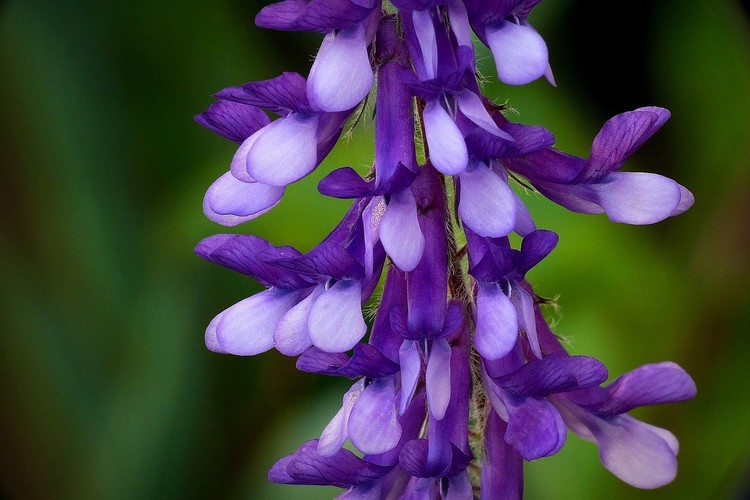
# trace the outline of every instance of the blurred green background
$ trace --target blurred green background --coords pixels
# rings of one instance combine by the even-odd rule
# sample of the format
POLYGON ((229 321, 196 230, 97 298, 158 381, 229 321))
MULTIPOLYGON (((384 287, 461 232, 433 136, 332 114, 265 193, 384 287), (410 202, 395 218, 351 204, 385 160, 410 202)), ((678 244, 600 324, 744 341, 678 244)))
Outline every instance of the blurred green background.
MULTIPOLYGON (((203 329, 215 314, 259 289, 253 281, 198 259, 191 251, 200 238, 226 230, 207 221, 200 210, 206 187, 227 169, 235 146, 196 125, 191 118, 211 103, 210 94, 226 86, 275 76, 284 70, 308 73, 319 35, 274 33, 252 25, 261 2, 133 1, 0 1, 0 289, 2 329, 0 340, 0 497, 16 499, 330 498, 339 490, 270 485, 265 481, 267 467, 303 441, 316 437, 337 408, 348 382, 295 372, 293 360, 272 352, 250 359, 212 354, 203 345, 203 329)), ((731 1, 605 2, 562 0, 540 4, 529 19, 547 40, 559 88, 540 82, 518 89, 491 82, 485 91, 519 110, 518 122, 547 126, 557 137, 559 148, 585 156, 593 136, 608 116, 644 105, 662 105, 673 111, 672 120, 632 159, 627 168, 669 174, 692 190, 697 201, 689 213, 655 226, 633 227, 609 223, 606 218, 571 214, 535 195, 526 198, 539 226, 560 232, 559 248, 529 276, 540 294, 560 297, 561 310, 556 330, 570 340, 570 350, 602 358, 613 377, 641 364, 671 359, 685 367, 697 381, 700 395, 692 402, 636 411, 636 416, 672 430, 681 441, 680 472, 674 484, 646 493, 623 484, 600 466, 594 446, 570 434, 566 448, 555 457, 527 464, 527 499, 667 498, 671 499, 746 498, 750 492, 750 383, 750 289, 750 38, 747 10, 731 1)), ((339 145, 317 173, 290 188, 281 204, 262 218, 234 229, 307 250, 322 238, 346 209, 346 203, 318 196, 315 186, 324 173, 344 164, 364 168, 372 161, 371 126, 339 145)), ((492 78, 493 66, 487 50, 480 50, 482 70, 492 78)))

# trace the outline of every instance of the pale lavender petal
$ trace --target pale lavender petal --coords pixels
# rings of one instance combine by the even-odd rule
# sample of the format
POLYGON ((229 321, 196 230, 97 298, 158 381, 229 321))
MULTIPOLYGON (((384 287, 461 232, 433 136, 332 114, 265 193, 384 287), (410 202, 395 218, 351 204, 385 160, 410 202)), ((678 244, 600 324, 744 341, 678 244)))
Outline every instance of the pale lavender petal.
POLYGON ((361 286, 359 281, 338 281, 330 288, 321 294, 312 305, 308 318, 308 333, 314 345, 327 352, 344 352, 350 350, 365 335, 367 328, 361 309, 361 286))
POLYGON ((524 289, 517 285, 511 287, 511 301, 516 309, 517 317, 519 321, 519 326, 525 333, 533 353, 541 360, 542 355, 536 328, 536 324, 533 306, 533 299, 524 289))
POLYGON ((399 414, 404 414, 415 392, 419 378, 421 366, 421 358, 417 343, 416 341, 404 340, 399 350, 399 362, 401 369, 401 384, 400 397, 399 414))
POLYGON ((682 213, 691 207, 694 203, 694 196, 688 189, 681 185, 679 185, 680 191, 680 201, 678 205, 670 215, 673 216, 678 215, 682 213))
POLYGON ((462 135, 454 121, 445 109, 436 101, 431 101, 426 104, 423 114, 426 138, 429 151, 429 161, 442 173, 448 175, 456 175, 466 168, 468 161, 468 152, 462 135))
POLYGON ((247 171, 251 178, 263 183, 275 186, 285 186, 300 179, 312 171, 317 165, 317 132, 319 116, 293 113, 285 117, 280 118, 264 128, 247 154, 247 171))
POLYGON ((348 423, 350 440, 357 449, 366 454, 377 454, 384 453, 394 448, 399 442, 402 430, 398 420, 398 414, 396 406, 396 389, 392 376, 375 380, 367 386, 356 402, 351 412, 348 423))
POLYGON ((495 60, 499 80, 507 84, 520 85, 528 83, 544 75, 549 67, 547 47, 543 39, 534 29, 527 25, 521 25, 506 21, 498 26, 486 27, 486 38, 495 60))
POLYGON ((329 33, 324 40, 313 64, 307 82, 307 93, 312 105, 316 109, 327 112, 345 111, 355 107, 366 97, 374 82, 374 75, 368 56, 365 27, 364 22, 351 29, 342 30, 337 33, 329 33))
POLYGON ((319 284, 310 295, 290 309, 279 321, 274 332, 274 347, 280 352, 288 356, 295 356, 299 355, 313 345, 307 330, 307 320, 312 304, 323 291, 323 286, 319 284))
POLYGON ((364 244, 365 248, 364 257, 365 276, 368 281, 373 274, 375 262, 374 261, 374 249, 379 240, 379 226, 385 211, 386 207, 383 197, 374 197, 367 205, 362 213, 364 244))
POLYGON ((317 445, 317 452, 323 456, 332 456, 340 449, 348 437, 348 418, 355 403, 364 390, 364 377, 357 382, 347 391, 343 397, 341 408, 325 428, 322 432, 317 445))
POLYGON ((515 202, 516 214, 516 223, 514 229, 515 232, 524 237, 536 230, 537 228, 533 219, 527 207, 518 195, 514 191, 513 194, 515 202))
POLYGON ((429 80, 437 77, 438 63, 438 51, 434 28, 429 10, 414 10, 412 13, 412 21, 421 51, 425 69, 425 79, 429 80))
POLYGON ((467 11, 463 1, 456 0, 450 2, 448 5, 448 11, 451 29, 453 32, 459 45, 468 47, 473 50, 473 44, 471 36, 471 31, 467 11))
POLYGON ((230 171, 235 178, 245 183, 256 182, 247 172, 247 156, 250 149, 264 129, 260 129, 246 139, 242 143, 233 156, 230 166, 230 171))
POLYGON ((593 431, 598 445, 600 458, 604 466, 617 477, 629 484, 638 488, 651 489, 666 485, 675 478, 677 471, 676 457, 669 442, 665 441, 659 434, 652 431, 651 427, 629 416, 619 416, 612 423, 601 420, 593 431))
POLYGON ((227 172, 216 180, 208 189, 204 198, 203 206, 204 214, 211 220, 225 226, 234 226, 252 220, 273 208, 281 199, 284 193, 284 187, 277 187, 258 182, 248 183, 237 180, 231 173, 227 172))
POLYGON ((473 161, 469 168, 460 173, 460 199, 458 211, 463 223, 480 236, 491 237, 499 237, 507 235, 514 230, 516 222, 516 200, 511 189, 503 179, 484 164, 473 161))
POLYGON ((424 250, 425 240, 420 228, 417 213, 416 201, 410 188, 392 196, 388 204, 379 228, 379 237, 387 254, 400 270, 406 272, 412 271, 419 264, 424 250))
POLYGON ((613 415, 627 412, 641 406, 684 401, 693 398, 697 391, 695 384, 689 375, 679 366, 672 362, 663 362, 661 363, 644 365, 621 376, 605 388, 611 397, 602 406, 595 408, 597 414, 613 415))
POLYGON ((681 200, 681 190, 679 184, 668 178, 657 174, 637 172, 618 172, 605 179, 600 183, 589 185, 595 194, 596 199, 612 221, 622 223, 640 225, 656 223, 672 215, 679 205, 681 200))
POLYGON ((455 476, 449 477, 447 489, 444 496, 444 500, 466 500, 474 498, 472 486, 467 473, 465 471, 455 476))
POLYGON ((510 134, 500 129, 492 118, 479 97, 468 89, 465 89, 457 95, 457 103, 460 110, 466 117, 477 125, 491 134, 511 142, 516 141, 510 134))
POLYGON ((430 415, 437 420, 442 420, 445 415, 450 400, 451 392, 450 364, 451 358, 451 348, 447 340, 443 339, 436 339, 432 344, 426 369, 426 389, 430 415))
POLYGON ((241 301, 222 312, 210 323, 206 333, 206 343, 208 348, 215 352, 239 355, 254 355, 267 351, 273 347, 273 337, 277 322, 296 302, 300 298, 298 293, 277 289, 269 289, 241 301))
POLYGON ((518 323, 516 311, 509 299, 495 283, 481 285, 477 293, 477 316, 475 338, 475 345, 481 356, 487 359, 494 360, 501 358, 511 351, 518 338, 518 323))

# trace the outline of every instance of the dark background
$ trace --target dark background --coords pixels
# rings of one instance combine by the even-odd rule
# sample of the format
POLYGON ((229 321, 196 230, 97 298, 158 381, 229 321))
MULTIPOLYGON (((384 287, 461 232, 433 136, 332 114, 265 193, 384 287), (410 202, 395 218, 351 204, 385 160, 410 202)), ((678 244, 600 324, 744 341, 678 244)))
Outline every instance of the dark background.
MULTIPOLYGON (((261 3, 214 0, 102 2, 0 1, 0 366, 0 496, 14 499, 255 498, 330 498, 339 490, 269 485, 264 478, 269 465, 303 441, 317 436, 338 407, 347 382, 295 372, 293 360, 272 351, 251 359, 213 354, 202 345, 204 328, 216 313, 260 289, 253 281, 199 260, 191 250, 202 237, 228 231, 206 220, 201 211, 203 192, 227 167, 236 146, 195 125, 191 117, 211 103, 210 94, 226 86, 273 77, 285 70, 307 73, 321 36, 270 32, 252 25, 261 3)), ((527 465, 527 499, 649 498, 668 499, 747 498, 750 473, 749 323, 750 163, 750 32, 744 7, 732 1, 603 2, 563 0, 539 4, 529 20, 547 40, 558 89, 540 81, 519 89, 496 83, 488 50, 479 49, 482 70, 491 78, 485 92, 518 110, 517 121, 549 127, 563 150, 585 156, 594 135, 609 116, 644 105, 662 105, 674 113, 667 125, 625 167, 667 174, 693 190, 697 201, 688 213, 655 226, 631 227, 566 211, 533 194, 525 198, 540 227, 559 231, 562 240, 554 253, 529 275, 541 295, 559 296, 562 307, 555 330, 570 340, 570 351, 602 358, 613 377, 641 364, 671 359, 686 368, 698 382, 699 396, 692 402, 635 411, 636 416, 672 430, 681 441, 680 472, 675 483, 654 492, 641 492, 623 484, 600 466, 594 446, 571 435, 562 453, 527 465)), ((347 205, 316 194, 317 179, 342 164, 364 169, 372 160, 372 127, 360 127, 350 142, 342 142, 314 175, 290 187, 283 202, 270 213, 231 231, 256 233, 274 242, 308 250, 329 231, 347 205)))

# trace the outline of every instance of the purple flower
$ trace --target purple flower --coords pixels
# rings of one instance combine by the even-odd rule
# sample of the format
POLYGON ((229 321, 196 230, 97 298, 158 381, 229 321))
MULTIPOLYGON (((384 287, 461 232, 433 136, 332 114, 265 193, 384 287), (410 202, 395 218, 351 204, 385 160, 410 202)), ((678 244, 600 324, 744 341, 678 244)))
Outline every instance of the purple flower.
POLYGON ((593 141, 590 158, 586 160, 551 148, 530 154, 524 157, 503 160, 504 165, 529 179, 538 190, 553 201, 573 211, 590 214, 606 213, 612 221, 630 224, 651 224, 683 212, 693 204, 693 196, 687 189, 672 180, 657 174, 619 171, 626 160, 668 120, 670 114, 666 109, 655 107, 646 107, 617 115, 606 122, 593 141))
MULTIPOLYGON (((353 380, 339 409, 319 434, 270 468, 269 479, 278 483, 332 485, 343 488, 342 499, 410 498, 421 499, 522 498, 524 461, 555 455, 566 442, 567 428, 598 445, 603 466, 634 487, 654 488, 670 482, 676 474, 677 439, 669 432, 635 420, 626 413, 637 406, 687 400, 696 394, 694 382, 673 362, 644 365, 601 387, 609 372, 595 357, 569 355, 549 328, 526 273, 551 252, 559 240, 555 232, 540 229, 510 183, 511 178, 577 213, 605 213, 615 222, 649 224, 686 210, 694 202, 690 192, 674 181, 656 174, 620 171, 625 161, 668 120, 669 111, 652 106, 613 116, 595 137, 588 160, 553 149, 554 135, 542 127, 512 123, 503 115, 505 109, 484 97, 477 81, 472 31, 491 48, 501 82, 523 85, 544 75, 553 84, 546 44, 526 20, 538 0, 395 0, 389 8, 374 0, 286 0, 266 6, 256 17, 257 25, 278 30, 319 32, 325 35, 307 79, 297 73, 223 89, 209 108, 195 118, 201 125, 240 145, 227 172, 208 189, 203 203, 206 216, 223 225, 234 225, 255 218, 279 203, 287 185, 311 173, 333 148, 350 116, 376 85, 374 113, 374 163, 364 179, 351 167, 338 168, 324 177, 317 188, 323 195, 353 200, 351 208, 328 236, 306 254, 250 235, 219 234, 202 240, 195 250, 203 258, 249 276, 267 288, 217 314, 206 330, 206 347, 216 352, 250 356, 272 349, 297 357, 297 370, 353 380), (373 297, 374 321, 368 326, 362 306, 373 297), (520 236, 520 249, 510 245, 520 236)), ((367 106, 357 120, 368 120, 367 106)))

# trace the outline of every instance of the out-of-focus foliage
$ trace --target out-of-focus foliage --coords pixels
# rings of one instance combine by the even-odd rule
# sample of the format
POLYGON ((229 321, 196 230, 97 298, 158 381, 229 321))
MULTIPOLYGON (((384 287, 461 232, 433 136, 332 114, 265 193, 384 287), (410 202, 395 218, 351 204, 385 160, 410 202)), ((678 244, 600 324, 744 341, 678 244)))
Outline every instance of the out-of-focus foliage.
MULTIPOLYGON (((0 4, 0 204, 0 295, 3 326, 0 341, 0 497, 93 499, 180 498, 330 498, 338 490, 268 485, 265 469, 301 442, 316 437, 337 408, 347 383, 295 372, 293 360, 272 352, 250 359, 216 355, 203 348, 203 329, 215 313, 258 290, 258 284, 195 258, 191 248, 203 237, 226 230, 207 221, 200 212, 204 189, 227 168, 234 146, 195 125, 190 118, 211 103, 209 95, 223 87, 275 76, 286 69, 306 73, 320 36, 268 32, 251 23, 261 4, 235 1, 125 2, 13 0, 0 4)), ((560 455, 527 465, 527 498, 744 498, 748 493, 750 327, 750 37, 746 11, 732 1, 633 2, 549 1, 536 8, 531 20, 548 42, 559 88, 538 82, 519 89, 496 84, 488 51, 480 51, 489 95, 509 102, 521 123, 545 125, 556 134, 560 148, 585 156, 593 134, 608 116, 643 105, 662 105, 673 111, 672 121, 627 166, 667 174, 691 188, 698 201, 688 213, 654 227, 628 227, 609 223, 606 218, 570 214, 533 194, 526 198, 540 226, 560 232, 560 247, 529 276, 541 295, 561 295, 558 332, 570 340, 571 351, 602 358, 613 377, 644 363, 673 359, 694 375, 700 394, 693 402, 642 411, 636 415, 673 431, 681 441, 680 474, 673 484, 654 492, 642 492, 624 485, 600 467, 594 446, 571 435, 560 455)), ((345 164, 364 169, 372 161, 371 128, 360 127, 350 142, 342 142, 315 175, 291 187, 282 203, 268 214, 231 232, 249 232, 306 250, 323 237, 346 209, 346 204, 317 195, 316 182, 331 169, 345 164)))

